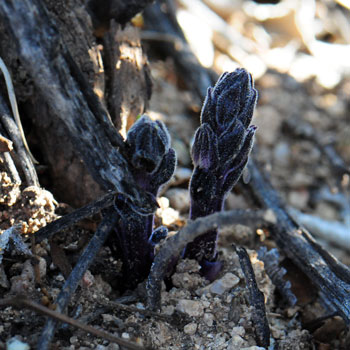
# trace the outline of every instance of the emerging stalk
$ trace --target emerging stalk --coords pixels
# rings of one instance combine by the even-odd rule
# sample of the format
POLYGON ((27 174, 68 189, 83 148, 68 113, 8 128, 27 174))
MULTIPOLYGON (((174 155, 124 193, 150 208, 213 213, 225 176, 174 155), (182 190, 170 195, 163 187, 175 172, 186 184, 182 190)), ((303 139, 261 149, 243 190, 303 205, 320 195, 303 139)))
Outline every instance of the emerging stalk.
MULTIPOLYGON (((257 95, 251 75, 245 69, 238 69, 232 73, 224 73, 213 88, 208 88, 206 99, 203 105, 201 115, 201 126, 197 129, 191 152, 194 165, 194 170, 190 184, 191 205, 190 210, 190 219, 206 216, 223 209, 225 198, 239 179, 246 164, 253 144, 253 138, 256 130, 256 126, 250 125, 257 99, 257 95)), ((186 246, 184 254, 185 258, 197 259, 201 264, 203 274, 209 279, 213 279, 222 266, 217 261, 217 230, 205 233, 186 246)))
MULTIPOLYGON (((174 172, 176 165, 176 157, 175 152, 170 146, 170 137, 164 124, 159 121, 153 121, 144 115, 131 127, 127 135, 126 143, 130 168, 136 182, 142 189, 152 195, 155 200, 161 185, 169 181, 174 172)), ((121 195, 116 195, 115 207, 119 215, 119 219, 115 231, 117 235, 117 250, 122 260, 122 266, 124 286, 131 289, 141 282, 148 276, 154 257, 154 240, 152 235, 153 227, 153 215, 146 215, 136 208, 121 195)))

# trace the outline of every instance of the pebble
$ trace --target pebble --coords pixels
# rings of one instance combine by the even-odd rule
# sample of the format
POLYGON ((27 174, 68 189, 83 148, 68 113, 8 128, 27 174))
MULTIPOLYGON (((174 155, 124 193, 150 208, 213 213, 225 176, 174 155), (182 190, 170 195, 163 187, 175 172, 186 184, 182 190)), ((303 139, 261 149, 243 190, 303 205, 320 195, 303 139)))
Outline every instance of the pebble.
POLYGON ((231 350, 242 349, 242 346, 245 345, 246 345, 246 341, 241 337, 237 335, 235 335, 229 340, 227 350, 231 350))
POLYGON ((214 315, 210 313, 205 313, 203 319, 205 323, 208 327, 211 327, 213 324, 214 319, 214 315))
POLYGON ((40 278, 43 279, 46 275, 47 268, 47 264, 46 260, 42 257, 38 257, 39 261, 39 268, 40 278))
POLYGON ((160 207, 156 212, 157 216, 161 217, 163 225, 169 225, 173 223, 179 219, 179 215, 178 211, 174 210, 174 209, 169 207, 169 199, 165 197, 162 197, 158 198, 158 203, 160 207))
POLYGON ((316 215, 326 220, 338 220, 338 212, 336 208, 332 204, 324 202, 318 202, 315 209, 315 215, 316 215))
POLYGON ((183 259, 177 264, 176 271, 178 273, 186 273, 184 272, 193 273, 198 273, 200 270, 200 266, 198 262, 196 260, 192 259, 183 259))
POLYGON ((120 350, 120 349, 119 345, 114 343, 110 343, 107 348, 109 350, 120 350))
POLYGON ((8 350, 29 350, 30 348, 30 346, 28 344, 21 341, 15 337, 9 339, 6 344, 7 347, 5 348, 8 350))
POLYGON ((177 188, 172 188, 165 193, 165 196, 169 199, 170 205, 173 208, 181 213, 189 212, 187 211, 189 210, 190 198, 189 192, 187 189, 177 188))
POLYGON ((237 276, 229 272, 230 273, 226 273, 223 277, 218 280, 215 281, 207 286, 196 291, 196 295, 201 295, 205 294, 210 293, 218 295, 221 295, 228 291, 238 284, 240 280, 237 276))
POLYGON ((290 150, 288 143, 284 142, 278 142, 276 146, 273 151, 273 154, 274 160, 278 166, 286 166, 289 164, 290 150))
POLYGON ((288 195, 288 201, 290 205, 296 208, 301 210, 302 209, 307 205, 309 198, 309 191, 305 190, 300 190, 296 191, 291 191, 288 195))
POLYGON ((120 350, 120 349, 119 345, 114 343, 110 343, 107 348, 109 350, 120 350))
POLYGON ((172 305, 168 305, 162 308, 162 313, 166 315, 171 316, 174 312, 175 311, 175 307, 172 305))
POLYGON ((190 335, 194 335, 196 333, 197 329, 197 324, 195 323, 190 323, 184 326, 184 333, 190 335))
POLYGON ((177 138, 172 138, 172 146, 175 150, 176 151, 177 159, 178 163, 186 167, 191 165, 191 157, 189 152, 188 147, 183 141, 177 138))
POLYGON ((107 350, 107 347, 103 345, 100 344, 96 346, 96 350, 107 350))
POLYGON ((24 264, 23 265, 22 271, 20 276, 15 276, 11 278, 11 292, 15 294, 28 292, 34 290, 35 286, 34 275, 34 269, 32 265, 30 260, 26 260, 24 264))
POLYGON ((173 275, 171 279, 173 283, 174 286, 178 288, 195 289, 199 287, 203 286, 203 279, 202 277, 198 275, 190 274, 186 272, 187 273, 177 273, 173 275))
POLYGON ((75 344, 78 342, 78 337, 76 336, 72 336, 70 339, 70 343, 74 345, 75 344))
POLYGON ((245 335, 245 328, 241 326, 237 326, 239 327, 234 327, 230 330, 230 334, 232 337, 236 335, 241 336, 239 337, 244 337, 245 335))
POLYGON ((171 181, 174 186, 177 185, 179 185, 187 182, 190 180, 192 173, 192 169, 179 166, 178 166, 175 172, 174 177, 171 181))
POLYGON ((109 323, 113 321, 114 320, 114 316, 110 314, 102 314, 103 323, 109 323))
POLYGON ((187 314, 192 317, 197 317, 202 316, 204 312, 204 308, 201 302, 192 300, 190 300, 182 299, 178 301, 176 308, 179 311, 187 314))
POLYGON ((276 144, 276 139, 279 134, 280 127, 282 120, 280 113, 276 108, 268 105, 259 106, 259 110, 256 111, 256 117, 254 120, 254 124, 258 126, 259 131, 256 136, 259 141, 263 144, 272 146, 276 144))

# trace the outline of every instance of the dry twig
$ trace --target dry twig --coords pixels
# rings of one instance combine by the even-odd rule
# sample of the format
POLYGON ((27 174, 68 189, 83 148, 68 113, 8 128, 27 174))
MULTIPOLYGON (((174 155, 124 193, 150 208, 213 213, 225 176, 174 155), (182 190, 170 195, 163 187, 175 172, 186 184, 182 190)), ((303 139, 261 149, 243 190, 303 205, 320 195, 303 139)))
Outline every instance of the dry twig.
POLYGON ((50 223, 44 227, 37 231, 35 235, 37 244, 38 242, 39 244, 42 240, 53 237, 55 234, 73 225, 78 222, 99 212, 103 209, 113 204, 114 197, 116 193, 115 191, 110 191, 105 195, 90 203, 85 206, 78 209, 50 223))
POLYGON ((245 248, 241 247, 236 247, 234 244, 233 246, 239 258, 239 260, 245 279, 246 283, 249 293, 249 301, 252 308, 252 322, 255 329, 256 341, 258 346, 262 346, 266 348, 270 345, 270 330, 266 314, 265 306, 264 295, 259 289, 256 280, 253 268, 251 264, 249 256, 245 248))
POLYGON ((52 310, 27 298, 26 296, 22 295, 18 295, 12 298, 4 299, 0 300, 0 307, 11 306, 20 309, 24 307, 31 309, 45 316, 48 316, 60 322, 65 323, 101 338, 103 338, 109 341, 120 345, 128 349, 135 350, 146 350, 146 348, 137 344, 115 336, 109 333, 102 331, 91 326, 83 324, 57 311, 52 310))
MULTIPOLYGON (((81 279, 99 251, 114 226, 115 226, 118 216, 114 214, 114 209, 110 208, 99 226, 95 234, 81 255, 76 265, 67 279, 55 302, 56 311, 61 312, 66 308, 72 295, 75 291, 81 279)), ((44 350, 49 348, 49 345, 54 335, 57 323, 55 320, 51 319, 47 321, 38 343, 38 349, 44 350)))
POLYGON ((211 230, 229 226, 236 224, 242 224, 256 228, 260 225, 270 225, 275 223, 275 217, 270 210, 251 211, 241 210, 230 210, 232 211, 220 212, 188 222, 188 225, 166 241, 155 258, 147 283, 148 306, 153 310, 161 310, 161 283, 173 258, 177 258, 182 252, 187 243, 191 242, 197 237, 211 230))

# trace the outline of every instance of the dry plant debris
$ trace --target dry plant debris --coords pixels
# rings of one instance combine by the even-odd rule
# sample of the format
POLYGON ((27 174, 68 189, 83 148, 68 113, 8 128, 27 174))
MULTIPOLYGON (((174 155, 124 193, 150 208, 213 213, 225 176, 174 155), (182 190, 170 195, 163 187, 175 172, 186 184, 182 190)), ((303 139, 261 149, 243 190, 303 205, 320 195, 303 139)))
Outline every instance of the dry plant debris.
MULTIPOLYGON (((311 233, 321 232, 323 246, 348 266, 350 262, 348 250, 344 249, 350 231, 349 180, 346 173, 350 160, 348 100, 350 93, 349 61, 344 59, 349 56, 348 24, 346 20, 348 8, 340 1, 280 1, 275 5, 264 5, 256 1, 181 1, 177 16, 192 47, 204 64, 210 65, 218 72, 233 70, 239 65, 253 72, 260 95, 257 113, 253 121, 258 127, 256 156, 270 174, 272 183, 289 206, 298 209, 295 217, 308 214, 304 219, 312 220, 311 233), (339 224, 346 238, 340 243, 326 236, 339 224), (307 124, 302 130, 297 130, 290 121, 297 121, 298 126, 307 124), (344 161, 340 165, 332 155, 337 154, 344 161), (194 32, 193 22, 200 33, 194 32)), ((147 309, 145 285, 141 284, 132 292, 120 295, 114 277, 122 270, 121 261, 114 258, 108 245, 104 246, 82 279, 68 306, 68 314, 81 323, 88 324, 145 347, 149 346, 159 349, 235 349, 258 350, 249 294, 238 258, 231 248, 232 243, 247 245, 258 287, 263 292, 267 318, 271 333, 269 349, 334 349, 345 350, 350 347, 350 335, 346 325, 312 284, 282 256, 280 278, 290 281, 292 292, 298 300, 295 306, 287 306, 280 292, 266 273, 267 269, 255 251, 263 243, 269 248, 276 247, 268 229, 254 230, 249 226, 228 227, 219 234, 218 253, 224 268, 211 284, 199 273, 200 265, 194 260, 179 260, 174 273, 161 290, 161 312, 156 316, 147 309), (125 308, 112 305, 111 301, 115 301, 125 308)), ((192 167, 189 149, 193 132, 199 124, 198 115, 201 102, 197 94, 206 89, 185 88, 176 61, 170 56, 167 61, 151 60, 150 65, 154 86, 149 108, 151 118, 161 120, 168 126, 178 158, 179 167, 174 177, 161 192, 161 204, 155 219, 156 225, 167 225, 171 237, 186 224, 189 199, 187 189, 192 167)), ((36 284, 36 270, 29 252, 22 256, 15 250, 2 253, 3 262, 0 266, 0 293, 2 297, 25 292, 26 296, 50 307, 67 280, 62 267, 53 263, 50 240, 43 234, 35 247, 42 285, 36 284)), ((0 226, 2 233, 19 223, 19 232, 31 235, 57 217, 53 198, 50 193, 36 187, 23 188, 5 170, 1 169, 0 226)), ((8 305, 0 313, 0 348, 6 348, 6 343, 15 337, 32 348, 37 344, 44 321, 29 309, 18 310, 8 305)), ((110 204, 110 194, 95 205, 89 207, 71 220, 54 239, 64 259, 74 266, 93 231, 77 225, 78 221, 110 204)), ((117 350, 119 345, 63 325, 58 330, 52 346, 61 350, 80 349, 117 350)), ((246 209, 251 207, 251 200, 242 187, 227 197, 226 209, 246 209)), ((146 46, 152 42, 150 33, 144 32, 146 46)), ((249 182, 249 172, 245 172, 242 180, 249 182)), ((167 242, 160 242, 159 249, 167 242)))

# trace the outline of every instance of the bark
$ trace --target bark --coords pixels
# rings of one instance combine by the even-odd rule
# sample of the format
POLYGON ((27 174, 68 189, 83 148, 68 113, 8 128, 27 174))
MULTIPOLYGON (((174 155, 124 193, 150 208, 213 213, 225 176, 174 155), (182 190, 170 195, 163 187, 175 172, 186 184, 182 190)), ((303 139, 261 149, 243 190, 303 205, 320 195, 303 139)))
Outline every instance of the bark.
MULTIPOLYGON (((79 207, 97 197, 105 190, 115 190, 126 194, 133 201, 151 210, 153 202, 138 190, 129 173, 127 163, 122 155, 124 146, 122 137, 117 132, 105 107, 105 95, 120 97, 118 93, 129 83, 119 79, 138 79, 139 75, 145 81, 146 74, 143 68, 146 64, 139 47, 128 47, 131 57, 128 61, 128 76, 119 71, 114 77, 111 93, 105 91, 105 77, 101 54, 102 46, 97 44, 90 14, 81 0, 72 0, 65 2, 48 0, 42 1, 27 1, 12 1, 0 2, 0 29, 3 34, 0 40, 0 53, 12 74, 16 93, 20 102, 20 110, 23 124, 31 126, 32 134, 35 138, 34 145, 35 156, 49 169, 51 180, 55 187, 53 191, 58 199, 79 207), (137 69, 129 69, 133 64, 137 65, 137 69), (142 57, 142 61, 136 62, 136 57, 142 57)), ((133 103, 136 113, 143 113, 150 95, 149 91, 133 103)), ((121 108, 115 107, 113 111, 113 122, 117 125, 121 125, 118 114, 121 108)), ((116 70, 116 63, 123 53, 120 48, 120 55, 112 58, 109 64, 116 70)), ((120 99, 121 103, 128 99, 129 90, 120 99)), ((114 41, 118 33, 114 27, 114 41)))

